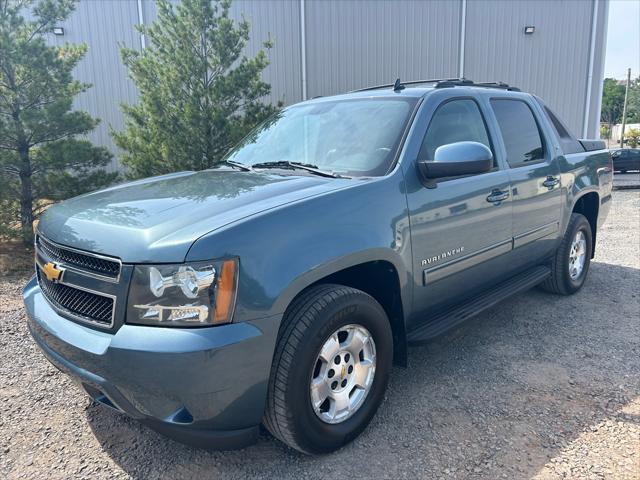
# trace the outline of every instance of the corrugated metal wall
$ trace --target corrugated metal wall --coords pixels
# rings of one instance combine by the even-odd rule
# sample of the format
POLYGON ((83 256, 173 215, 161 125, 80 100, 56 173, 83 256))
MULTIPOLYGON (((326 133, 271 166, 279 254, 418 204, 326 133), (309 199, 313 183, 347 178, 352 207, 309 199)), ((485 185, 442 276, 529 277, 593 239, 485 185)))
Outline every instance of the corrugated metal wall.
POLYGON ((308 96, 329 95, 373 85, 392 82, 398 77, 405 79, 416 79, 456 77, 458 68, 459 30, 461 1, 357 1, 333 0, 329 1, 306 1, 306 11, 308 96))
MULTIPOLYGON (((589 102, 588 136, 596 136, 604 57, 608 0, 431 0, 303 0, 304 10, 307 98, 338 93, 365 86, 392 82, 399 76, 404 79, 456 77, 460 74, 460 44, 464 5, 466 9, 464 52, 464 76, 475 80, 504 81, 541 96, 558 112, 579 137, 583 133, 590 60, 590 48, 594 3, 598 1, 598 17, 593 65, 593 85, 589 102), (533 35, 523 35, 524 25, 533 25, 537 29, 533 35)), ((75 102, 78 107, 102 119, 102 124, 90 135, 93 141, 107 146, 117 153, 109 134, 110 128, 121 130, 124 124, 119 104, 136 102, 137 94, 120 60, 118 43, 140 49, 140 36, 134 28, 139 22, 137 0, 83 0, 65 25, 65 36, 50 38, 51 43, 86 42, 90 50, 77 71, 77 78, 95 85, 75 102)), ((243 16, 251 23, 251 38, 246 54, 254 54, 269 37, 276 45, 269 53, 271 64, 263 74, 273 87, 269 101, 290 104, 303 99, 302 80, 301 0, 234 0, 231 14, 238 19, 243 16)), ((142 0, 142 15, 147 24, 155 19, 155 5, 152 0, 142 0)), ((120 168, 116 158, 111 168, 120 168)))
MULTIPOLYGON (((118 130, 123 129, 123 118, 120 109, 120 103, 135 103, 137 96, 136 88, 128 78, 126 70, 121 61, 118 44, 133 48, 140 48, 140 37, 134 27, 137 23, 137 5, 135 1, 102 0, 98 2, 90 1, 79 2, 73 15, 64 23, 64 36, 51 35, 48 40, 51 44, 84 43, 88 46, 87 56, 79 63, 75 73, 76 79, 93 85, 89 90, 78 96, 75 102, 75 108, 87 111, 92 115, 101 119, 100 123, 88 137, 96 144, 106 146, 115 152, 116 148, 111 139, 110 128, 118 130)), ((110 169, 119 169, 118 162, 115 158, 110 169)))
POLYGON ((465 48, 465 76, 477 80, 500 80, 540 96, 559 113, 576 134, 581 135, 583 125, 592 19, 592 4, 581 0, 568 1, 546 0, 521 0, 516 2, 505 0, 494 0, 489 2, 469 1, 467 5, 467 26, 465 48), (536 27, 533 35, 524 35, 523 28, 528 25, 536 27))

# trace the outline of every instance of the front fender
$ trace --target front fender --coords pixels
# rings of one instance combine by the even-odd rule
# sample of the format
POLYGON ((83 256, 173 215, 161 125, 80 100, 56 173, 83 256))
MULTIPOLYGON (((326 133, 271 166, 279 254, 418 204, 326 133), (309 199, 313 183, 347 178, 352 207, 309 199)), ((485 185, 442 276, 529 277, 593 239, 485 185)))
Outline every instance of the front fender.
POLYGON ((326 276, 346 268, 366 262, 381 260, 391 263, 399 273, 403 308, 408 309, 411 303, 411 250, 406 201, 403 189, 402 174, 400 169, 388 177, 354 181, 351 187, 290 203, 245 219, 209 234, 195 242, 187 256, 188 261, 202 260, 227 256, 237 256, 240 260, 238 296, 234 320, 244 321, 284 312, 293 298, 306 287, 326 276))
POLYGON ((296 296, 306 288, 322 279, 342 270, 369 262, 378 261, 385 261, 393 265, 399 275, 400 287, 403 306, 408 306, 404 303, 410 299, 403 297, 409 294, 408 288, 410 277, 407 273, 406 267, 398 253, 388 248, 370 248, 372 249, 354 251, 336 258, 327 259, 315 267, 306 271, 302 271, 300 275, 290 282, 277 299, 274 304, 274 309, 282 313, 296 296))

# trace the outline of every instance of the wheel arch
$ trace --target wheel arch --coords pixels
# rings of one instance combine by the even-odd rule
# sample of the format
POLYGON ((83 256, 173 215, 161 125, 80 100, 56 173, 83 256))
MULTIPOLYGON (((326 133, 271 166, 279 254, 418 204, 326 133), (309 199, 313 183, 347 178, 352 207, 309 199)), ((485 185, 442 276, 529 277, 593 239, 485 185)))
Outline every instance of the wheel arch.
POLYGON ((403 287, 403 279, 399 273, 401 271, 393 260, 378 255, 359 262, 347 261, 338 262, 320 269, 316 269, 295 282, 293 286, 277 300, 282 305, 286 304, 284 312, 294 300, 308 289, 319 284, 330 283, 347 286, 361 290, 370 295, 382 306, 389 320, 392 331, 394 344, 394 363, 406 367, 407 359, 407 350, 404 312, 406 303, 406 283, 408 279, 404 278, 405 285, 403 287))
POLYGON ((572 209, 572 213, 578 213, 584 215, 587 219, 590 225, 592 234, 592 251, 591 258, 593 258, 595 254, 598 216, 600 203, 599 194, 595 191, 588 191, 578 197, 575 201, 572 209))

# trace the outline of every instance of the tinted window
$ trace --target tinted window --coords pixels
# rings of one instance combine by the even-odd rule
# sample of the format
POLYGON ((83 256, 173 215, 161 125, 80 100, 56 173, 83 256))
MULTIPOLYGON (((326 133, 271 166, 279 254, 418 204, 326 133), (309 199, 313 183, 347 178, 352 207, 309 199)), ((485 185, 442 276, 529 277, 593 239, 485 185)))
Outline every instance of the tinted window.
POLYGON ((554 112, 539 99, 535 98, 542 107, 557 135, 564 154, 583 152, 584 148, 576 138, 554 112))
POLYGON ((514 167, 544 159, 544 151, 541 136, 536 121, 530 108, 525 102, 517 100, 493 99, 491 103, 501 131, 506 150, 507 160, 510 166, 514 167))
POLYGON ((446 102, 437 109, 430 123, 422 143, 418 159, 425 160, 433 160, 436 149, 440 146, 461 141, 473 141, 481 143, 492 149, 483 117, 475 101, 468 99, 460 99, 446 102))
POLYGON ((559 137, 564 138, 571 138, 571 136, 567 130, 557 117, 553 113, 549 108, 545 106, 544 109, 550 120, 559 137))
POLYGON ((266 162, 289 161, 314 165, 321 169, 354 176, 385 175, 392 163, 404 130, 416 101, 415 99, 380 98, 313 102, 290 107, 277 114, 256 129, 228 154, 227 159, 249 165, 266 162))

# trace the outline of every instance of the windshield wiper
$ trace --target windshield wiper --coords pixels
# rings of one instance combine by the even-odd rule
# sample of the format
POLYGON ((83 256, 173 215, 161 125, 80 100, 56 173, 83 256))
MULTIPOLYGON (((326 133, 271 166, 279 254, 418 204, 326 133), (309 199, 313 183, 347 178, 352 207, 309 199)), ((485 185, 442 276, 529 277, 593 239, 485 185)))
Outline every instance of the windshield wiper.
POLYGON ((239 162, 237 162, 230 160, 223 160, 222 163, 228 165, 232 167, 238 168, 244 171, 252 171, 252 167, 239 162))
POLYGON ((333 178, 350 178, 330 171, 321 170, 315 165, 297 162, 285 161, 276 161, 274 162, 267 162, 257 163, 252 165, 253 168, 279 168, 300 169, 322 176, 333 178))

